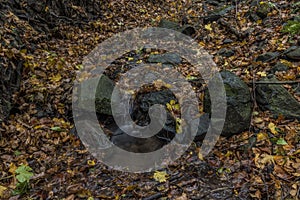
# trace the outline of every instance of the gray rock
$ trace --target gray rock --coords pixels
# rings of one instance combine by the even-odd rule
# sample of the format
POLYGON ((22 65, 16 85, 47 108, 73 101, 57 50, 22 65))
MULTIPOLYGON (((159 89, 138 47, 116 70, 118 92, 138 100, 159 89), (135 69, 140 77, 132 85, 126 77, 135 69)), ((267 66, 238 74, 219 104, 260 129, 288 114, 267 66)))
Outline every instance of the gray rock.
MULTIPOLYGON (((298 101, 281 85, 279 84, 275 84, 269 83, 271 84, 258 84, 256 87, 256 101, 261 109, 264 110, 270 110, 275 117, 279 117, 277 116, 282 115, 286 118, 289 119, 296 119, 300 120, 300 105, 298 101)), ((264 78, 263 81, 279 82, 276 78, 272 77, 273 78, 264 78)))
POLYGON ((276 58, 280 55, 279 54, 278 52, 267 52, 267 53, 260 55, 255 59, 256 63, 258 61, 267 62, 276 58))
POLYGON ((229 6, 223 7, 225 6, 220 6, 220 7, 208 13, 208 15, 203 18, 203 21, 205 24, 213 22, 213 21, 217 21, 219 19, 234 8, 234 6, 229 6))
MULTIPOLYGON (((164 105, 164 106, 172 100, 176 100, 176 98, 172 92, 173 91, 167 90, 161 90, 163 91, 147 92, 149 93, 140 94, 137 96, 133 104, 132 113, 132 118, 138 125, 145 126, 149 124, 150 122, 150 118, 148 114, 149 108, 154 105, 157 104, 164 105)), ((175 128, 176 124, 174 119, 171 114, 167 111, 167 118, 166 122, 164 126, 164 129, 173 133, 176 133, 175 128)))
MULTIPOLYGON (((222 135, 228 137, 232 136, 232 135, 240 133, 246 129, 248 129, 250 125, 252 109, 252 104, 250 92, 248 86, 244 82, 240 80, 240 78, 233 73, 225 70, 220 72, 222 77, 226 93, 227 107, 225 123, 223 128, 222 135)), ((211 103, 208 90, 206 90, 204 100, 204 112, 211 113, 211 103)))
POLYGON ((277 62, 275 66, 274 65, 270 71, 273 75, 277 70, 278 72, 283 71, 287 71, 288 70, 288 66, 287 66, 284 64, 280 62, 277 62))
POLYGON ((233 42, 233 40, 227 38, 227 40, 226 38, 223 42, 223 44, 228 44, 233 42))
POLYGON ((300 47, 296 48, 295 50, 291 51, 285 55, 287 56, 287 57, 294 60, 300 60, 300 47))
POLYGON ((196 32, 195 28, 191 26, 186 24, 181 26, 181 24, 171 21, 164 19, 162 19, 159 24, 158 27, 163 28, 165 28, 177 31, 189 36, 191 36, 196 33, 196 32))
POLYGON ((151 54, 148 59, 147 61, 150 63, 154 63, 171 64, 176 65, 181 63, 182 61, 181 57, 178 54, 174 53, 166 53, 164 54, 151 54))
POLYGON ((86 111, 92 111, 92 109, 94 105, 97 113, 110 115, 112 114, 111 107, 111 97, 114 87, 114 82, 110 80, 107 76, 103 75, 102 75, 97 85, 97 84, 96 79, 90 79, 82 83, 80 89, 80 96, 79 100, 78 107, 86 111), (95 84, 97 86, 96 93, 93 94, 93 88, 92 88, 95 84))
POLYGON ((221 2, 217 0, 207 0, 206 3, 214 6, 218 6, 223 2, 221 2))
POLYGON ((225 57, 229 57, 234 55, 234 51, 230 49, 224 48, 223 48, 219 50, 218 54, 225 57))

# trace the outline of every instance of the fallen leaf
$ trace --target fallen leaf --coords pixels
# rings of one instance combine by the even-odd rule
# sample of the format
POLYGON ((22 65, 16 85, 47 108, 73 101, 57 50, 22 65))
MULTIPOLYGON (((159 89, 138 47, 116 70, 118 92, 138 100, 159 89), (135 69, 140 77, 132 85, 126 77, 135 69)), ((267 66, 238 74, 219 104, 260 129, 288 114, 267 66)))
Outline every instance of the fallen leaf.
POLYGON ((288 143, 282 138, 281 138, 277 140, 276 144, 279 145, 287 145, 288 143))
POLYGON ((212 31, 211 24, 207 24, 206 26, 205 24, 205 29, 211 31, 212 31))
POLYGON ((154 174, 153 178, 157 181, 161 183, 162 182, 166 182, 168 174, 167 176, 167 173, 164 171, 156 171, 154 174))
POLYGON ((3 186, 0 185, 0 197, 3 198, 4 197, 4 193, 6 189, 7 191, 7 188, 3 186))
POLYGON ((13 163, 11 163, 9 167, 9 172, 13 174, 15 174, 15 172, 17 168, 15 164, 13 163))
POLYGON ((275 135, 279 134, 278 133, 276 129, 276 128, 275 124, 271 122, 270 124, 269 122, 268 128, 270 129, 271 133, 273 133, 275 135))
POLYGON ((266 72, 257 72, 256 74, 261 76, 262 77, 266 77, 267 76, 266 72))
POLYGON ((62 78, 60 74, 58 74, 56 75, 51 77, 50 80, 52 80, 54 82, 59 82, 62 78))
POLYGON ((54 131, 59 131, 57 132, 61 131, 61 128, 59 127, 51 127, 50 129, 54 131))
POLYGON ((93 160, 88 160, 87 163, 89 166, 95 166, 95 161, 93 160))
POLYGON ((181 119, 180 118, 176 118, 176 133, 182 133, 181 119))

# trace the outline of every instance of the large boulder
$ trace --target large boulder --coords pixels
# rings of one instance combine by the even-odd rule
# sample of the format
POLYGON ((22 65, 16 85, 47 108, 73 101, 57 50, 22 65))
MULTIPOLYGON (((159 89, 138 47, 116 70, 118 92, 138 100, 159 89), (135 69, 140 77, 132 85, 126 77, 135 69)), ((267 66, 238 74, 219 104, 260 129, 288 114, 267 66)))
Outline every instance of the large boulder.
POLYGON ((280 82, 274 77, 270 77, 272 78, 267 78, 261 79, 265 82, 263 84, 257 84, 256 89, 256 103, 257 101, 259 107, 263 110, 270 110, 275 117, 279 117, 277 116, 282 115, 286 118, 289 119, 296 119, 300 120, 300 103, 281 85, 276 83, 280 82), (269 85, 265 83, 266 81, 270 81, 269 85))
MULTIPOLYGON (((232 135, 240 133, 246 129, 248 129, 250 125, 252 110, 252 106, 251 95, 248 86, 237 76, 233 73, 225 70, 220 72, 224 85, 226 94, 227 106, 226 116, 225 123, 223 128, 222 135, 228 137, 232 136, 232 135)), ((204 112, 211 113, 211 103, 208 89, 206 90, 204 100, 204 112)))
POLYGON ((111 107, 111 98, 113 90, 115 85, 114 82, 104 75, 101 75, 101 76, 98 83, 97 84, 97 79, 89 79, 86 81, 82 82, 80 86, 80 90, 78 106, 81 109, 85 111, 92 111, 94 106, 97 113, 102 114, 110 115, 112 114, 111 107), (97 85, 96 93, 92 93, 94 85, 97 85))

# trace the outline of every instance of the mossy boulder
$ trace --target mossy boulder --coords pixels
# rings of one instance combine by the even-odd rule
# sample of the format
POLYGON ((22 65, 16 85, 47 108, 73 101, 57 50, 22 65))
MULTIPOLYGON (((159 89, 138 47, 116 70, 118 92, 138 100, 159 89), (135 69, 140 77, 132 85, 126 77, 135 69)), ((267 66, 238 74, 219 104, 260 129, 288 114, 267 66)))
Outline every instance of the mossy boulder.
MULTIPOLYGON (((250 91, 247 85, 237 76, 233 73, 225 70, 220 72, 224 85, 226 94, 227 108, 225 122, 222 133, 223 136, 229 137, 235 134, 241 133, 244 130, 249 128, 251 119, 252 109, 252 104, 250 91)), ((211 102, 208 89, 206 90, 204 100, 204 112, 211 113, 211 102)))

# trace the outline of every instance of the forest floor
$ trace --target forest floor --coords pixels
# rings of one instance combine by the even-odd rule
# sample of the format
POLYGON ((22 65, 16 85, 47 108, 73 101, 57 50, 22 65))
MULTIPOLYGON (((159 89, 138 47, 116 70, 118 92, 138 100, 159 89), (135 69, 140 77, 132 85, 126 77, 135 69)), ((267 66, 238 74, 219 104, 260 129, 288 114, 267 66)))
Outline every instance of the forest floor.
MULTIPOLYGON (((262 111, 256 105, 253 110, 253 116, 250 128, 244 132, 229 138, 220 137, 211 154, 203 158, 199 154, 199 145, 195 142, 183 156, 167 168, 147 173, 130 173, 113 170, 95 159, 86 149, 77 136, 71 131, 74 126, 72 118, 72 89, 77 70, 81 67, 84 56, 88 55, 97 45, 115 34, 138 27, 146 27, 157 26, 161 18, 181 22, 185 18, 196 28, 195 41, 212 55, 215 62, 220 69, 226 69, 236 74, 245 82, 252 83, 267 75, 276 62, 281 61, 289 67, 286 71, 276 73, 276 77, 281 81, 292 81, 299 80, 300 68, 299 61, 291 61, 280 57, 264 62, 254 62, 256 57, 267 52, 283 52, 292 46, 299 45, 299 35, 282 31, 285 23, 299 14, 299 2, 274 0, 270 1, 235 1, 222 4, 234 7, 221 17, 231 26, 225 26, 215 21, 204 23, 202 18, 216 7, 196 1, 192 4, 187 1, 104 1, 101 6, 101 15, 98 20, 87 22, 87 26, 60 25, 56 36, 50 37, 33 29, 27 22, 10 13, 2 31, 0 55, 13 57, 17 53, 24 61, 24 66, 20 91, 13 95, 14 109, 7 122, 2 123, 0 142, 0 199, 148 199, 300 199, 300 126, 298 120, 288 120, 281 116, 275 118, 267 111, 262 111), (15 27, 24 27, 23 41, 27 41, 25 48, 10 49, 5 33, 12 33, 15 27), (253 20, 248 15, 264 4, 269 6, 267 16, 253 20), (235 54, 229 57, 223 57, 217 53, 223 48, 234 48, 235 54), (231 40, 231 44, 224 44, 224 39, 231 40), (244 38, 239 37, 239 33, 247 33, 244 38), (30 46, 31 51, 25 51, 30 46)), ((288 83, 285 87, 300 102, 300 97, 288 83)), ((249 87, 252 92, 255 85, 250 84, 249 87)), ((80 7, 75 7, 80 13, 80 7)))

